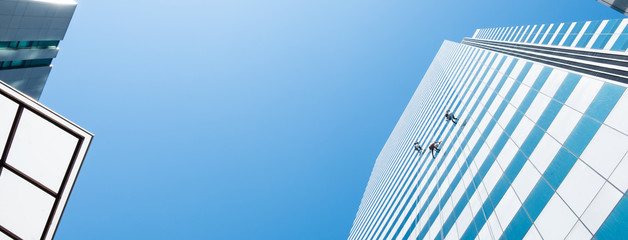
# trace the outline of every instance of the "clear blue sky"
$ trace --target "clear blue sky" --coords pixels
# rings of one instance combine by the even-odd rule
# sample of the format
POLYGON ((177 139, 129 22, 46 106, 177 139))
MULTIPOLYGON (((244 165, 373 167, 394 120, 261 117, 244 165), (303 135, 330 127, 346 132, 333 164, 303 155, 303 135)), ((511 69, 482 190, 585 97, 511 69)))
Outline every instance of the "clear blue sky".
POLYGON ((192 0, 188 1, 109 0, 105 1, 80 1, 41 99, 42 103, 96 134, 57 232, 57 239, 342 239, 347 237, 376 158, 443 40, 461 41, 479 28, 620 18, 624 16, 593 0, 534 0, 418 1, 326 0, 306 1, 272 0, 192 0))

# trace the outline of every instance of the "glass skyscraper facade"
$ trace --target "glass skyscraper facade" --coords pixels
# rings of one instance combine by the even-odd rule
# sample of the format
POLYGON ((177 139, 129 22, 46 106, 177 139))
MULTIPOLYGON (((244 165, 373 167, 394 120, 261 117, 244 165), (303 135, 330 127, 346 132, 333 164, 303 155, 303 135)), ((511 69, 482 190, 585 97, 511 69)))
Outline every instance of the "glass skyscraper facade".
POLYGON ((608 6, 614 9, 623 14, 628 15, 628 0, 599 0, 597 1, 608 6))
POLYGON ((76 2, 72 0, 0 0, 0 80, 36 99, 40 97, 52 67, 52 59, 56 57, 59 51, 58 44, 63 39, 76 7, 76 2))
POLYGON ((465 38, 462 43, 444 42, 377 159, 348 239, 615 239, 628 238, 628 136, 628 64, 628 19, 478 29, 472 38, 465 38), (457 122, 446 120, 445 113, 449 110, 456 116, 457 122), (440 142, 440 151, 431 151, 428 147, 434 142, 440 142), (414 143, 422 147, 423 151, 415 150, 414 143))

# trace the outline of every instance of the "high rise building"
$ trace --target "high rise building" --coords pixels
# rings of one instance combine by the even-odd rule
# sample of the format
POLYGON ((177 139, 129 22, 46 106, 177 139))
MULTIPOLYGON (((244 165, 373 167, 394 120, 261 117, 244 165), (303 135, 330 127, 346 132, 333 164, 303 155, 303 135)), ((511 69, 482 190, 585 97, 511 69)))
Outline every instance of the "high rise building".
POLYGON ((0 80, 27 94, 35 99, 39 99, 52 67, 51 63, 59 51, 58 44, 63 39, 73 14, 76 7, 76 2, 72 0, 0 0, 0 80))
POLYGON ((628 238, 628 120, 628 84, 628 19, 478 29, 472 38, 465 38, 462 43, 444 42, 377 159, 348 239, 593 239, 628 238), (446 120, 445 114, 449 109, 457 119, 446 120), (440 142, 439 151, 427 148, 434 142, 440 142), (414 149, 415 141, 425 152, 414 149))
POLYGON ((597 1, 608 6, 614 9, 623 14, 628 15, 628 0, 599 0, 597 1))

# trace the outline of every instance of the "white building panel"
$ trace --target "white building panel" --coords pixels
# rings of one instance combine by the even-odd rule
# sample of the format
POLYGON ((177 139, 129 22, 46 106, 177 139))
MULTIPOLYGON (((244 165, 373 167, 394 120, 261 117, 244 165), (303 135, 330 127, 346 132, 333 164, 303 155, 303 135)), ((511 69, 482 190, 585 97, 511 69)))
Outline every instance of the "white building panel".
POLYGON ((563 199, 578 216, 580 216, 591 202, 602 186, 606 181, 594 171, 581 161, 578 161, 573 167, 560 186, 557 190, 558 193, 563 199))
POLYGON ((577 221, 575 225, 572 228, 570 232, 566 238, 564 239, 569 240, 588 240, 592 239, 592 236, 590 232, 589 232, 581 221, 577 221))
POLYGON ((628 177, 626 177, 626 173, 628 173, 628 153, 621 161, 617 167, 612 174, 609 180, 612 184, 618 188, 622 193, 626 194, 626 190, 628 190, 628 177))
POLYGON ((51 196, 30 183, 24 179, 7 170, 3 170, 0 180, 0 210, 0 225, 22 238, 29 239, 39 239, 44 231, 50 210, 53 206, 55 199, 51 196))
POLYGON ((583 114, 571 108, 567 107, 562 107, 560 111, 548 129, 547 133, 554 137, 559 143, 563 144, 565 141, 567 139, 582 116, 583 114))
POLYGON ((599 192, 580 218, 586 227, 592 232, 596 232, 613 209, 621 198, 623 194, 611 185, 606 183, 599 192))
POLYGON ((628 151, 628 136, 625 135, 607 126, 602 125, 593 138, 586 149, 581 155, 581 159, 585 162, 605 178, 609 178, 611 173, 616 167, 628 151))
POLYGON ((575 222, 577 221, 577 217, 573 214, 567 205, 556 195, 554 195, 547 204, 544 210, 536 220, 534 224, 543 238, 550 239, 563 239, 567 236, 575 222))

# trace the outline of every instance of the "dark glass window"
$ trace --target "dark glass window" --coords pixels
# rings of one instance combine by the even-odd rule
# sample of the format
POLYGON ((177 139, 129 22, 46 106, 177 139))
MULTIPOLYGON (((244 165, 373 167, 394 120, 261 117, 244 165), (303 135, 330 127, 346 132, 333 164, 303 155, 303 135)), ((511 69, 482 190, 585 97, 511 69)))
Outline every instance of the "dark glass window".
POLYGON ((33 59, 31 60, 24 60, 8 61, 0 62, 0 70, 7 69, 25 68, 32 67, 50 66, 52 59, 33 59))
POLYGON ((31 47, 33 42, 31 41, 19 41, 18 44, 18 48, 29 48, 31 47))
POLYGON ((30 66, 34 66, 32 67, 39 66, 46 66, 51 64, 52 60, 53 59, 33 59, 35 60, 30 60, 30 66))
POLYGON ((24 60, 14 60, 16 61, 12 61, 11 64, 11 68, 13 68, 22 67, 24 63, 24 60))
POLYGON ((21 49, 36 48, 44 49, 45 48, 53 48, 58 46, 59 42, 60 41, 8 41, 4 42, 0 42, 0 49, 5 48, 21 49))
POLYGON ((38 46, 43 47, 57 47, 59 43, 59 41, 38 41, 38 46))

